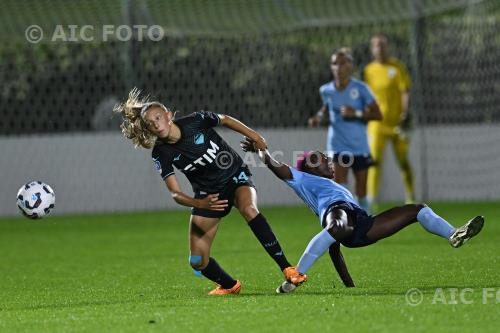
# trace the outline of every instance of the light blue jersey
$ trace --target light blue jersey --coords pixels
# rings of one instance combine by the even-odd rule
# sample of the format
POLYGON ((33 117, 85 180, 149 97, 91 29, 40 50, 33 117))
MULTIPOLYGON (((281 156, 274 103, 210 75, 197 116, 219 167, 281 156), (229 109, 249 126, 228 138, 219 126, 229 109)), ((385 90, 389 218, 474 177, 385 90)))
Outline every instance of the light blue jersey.
POLYGON ((296 168, 289 167, 292 174, 293 178, 285 181, 296 193, 314 212, 320 219, 320 224, 322 223, 324 214, 329 206, 333 203, 339 201, 346 201, 358 207, 357 203, 350 192, 344 187, 329 179, 302 172, 295 169, 296 168))
POLYGON ((373 103, 375 99, 368 86, 361 81, 351 78, 350 82, 344 90, 340 91, 337 90, 333 81, 323 85, 320 89, 320 94, 324 105, 328 107, 329 113, 330 125, 328 130, 327 149, 330 152, 340 153, 345 152, 349 152, 355 155, 363 155, 370 154, 367 137, 367 126, 365 122, 358 120, 344 120, 340 113, 341 106, 348 106, 356 110, 361 110, 365 113, 365 107, 373 103))

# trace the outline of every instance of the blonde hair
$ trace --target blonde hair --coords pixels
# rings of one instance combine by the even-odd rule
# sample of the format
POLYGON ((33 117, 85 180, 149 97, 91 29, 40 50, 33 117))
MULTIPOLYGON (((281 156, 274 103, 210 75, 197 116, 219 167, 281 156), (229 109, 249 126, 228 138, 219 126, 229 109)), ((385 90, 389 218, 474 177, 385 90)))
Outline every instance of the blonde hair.
POLYGON ((338 49, 332 54, 335 55, 342 55, 346 57, 350 62, 353 62, 353 57, 351 48, 347 47, 342 47, 338 49))
POLYGON ((121 114, 123 121, 120 127, 124 136, 128 139, 131 139, 136 148, 140 146, 144 148, 149 149, 153 147, 157 138, 156 136, 149 131, 141 113, 144 106, 156 104, 168 111, 170 111, 160 103, 156 102, 150 102, 150 98, 149 95, 140 98, 141 92, 138 88, 133 88, 129 93, 128 98, 124 103, 120 103, 114 106, 113 112, 121 114))

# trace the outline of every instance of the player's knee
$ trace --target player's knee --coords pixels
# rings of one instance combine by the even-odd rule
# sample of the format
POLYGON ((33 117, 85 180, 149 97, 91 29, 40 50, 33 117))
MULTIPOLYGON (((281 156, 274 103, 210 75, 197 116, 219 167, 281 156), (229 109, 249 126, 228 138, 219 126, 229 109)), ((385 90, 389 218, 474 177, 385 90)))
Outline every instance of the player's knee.
POLYGON ((207 265, 208 263, 208 259, 200 255, 190 255, 189 258, 189 263, 192 268, 196 270, 200 270, 204 269, 207 265))
POLYGON ((342 209, 334 209, 333 211, 329 213, 327 217, 328 225, 332 225, 336 223, 334 222, 343 222, 347 223, 348 219, 347 213, 342 209))
POLYGON ((253 203, 239 209, 241 214, 245 219, 248 222, 254 219, 259 213, 258 209, 257 208, 253 203))
POLYGON ((329 225, 327 228, 328 233, 335 239, 339 241, 347 238, 351 235, 352 231, 352 228, 348 226, 344 225, 332 224, 334 225, 329 225))
POLYGON ((345 211, 340 209, 336 209, 332 212, 331 212, 327 218, 327 224, 326 229, 331 236, 337 240, 341 240, 346 238, 350 236, 352 232, 353 228, 349 225, 348 221, 348 217, 345 211))

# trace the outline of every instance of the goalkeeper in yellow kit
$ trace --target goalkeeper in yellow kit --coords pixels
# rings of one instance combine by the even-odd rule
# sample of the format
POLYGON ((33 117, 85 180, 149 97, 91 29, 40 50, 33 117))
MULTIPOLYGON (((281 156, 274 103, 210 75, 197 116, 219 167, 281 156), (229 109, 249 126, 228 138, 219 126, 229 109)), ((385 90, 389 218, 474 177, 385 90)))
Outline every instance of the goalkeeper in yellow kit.
POLYGON ((367 190, 368 197, 372 202, 377 198, 384 149, 387 142, 392 142, 394 152, 398 162, 404 184, 406 196, 406 203, 414 202, 414 193, 413 176, 408 158, 409 140, 401 127, 408 115, 409 93, 411 82, 407 69, 398 59, 390 56, 388 46, 388 37, 382 34, 376 34, 371 37, 370 44, 371 50, 374 60, 365 67, 363 74, 365 81, 371 89, 375 96, 384 119, 380 121, 373 121, 368 124, 368 130, 370 149, 375 165, 370 168, 368 173, 367 190))

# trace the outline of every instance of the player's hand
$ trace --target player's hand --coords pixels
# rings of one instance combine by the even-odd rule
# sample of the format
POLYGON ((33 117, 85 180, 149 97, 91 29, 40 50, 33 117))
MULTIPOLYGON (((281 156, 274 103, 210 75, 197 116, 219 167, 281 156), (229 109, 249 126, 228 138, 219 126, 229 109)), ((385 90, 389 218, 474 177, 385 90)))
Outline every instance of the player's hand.
POLYGON ((344 105, 340 107, 340 111, 341 115, 344 119, 352 119, 356 117, 354 109, 348 106, 344 105))
POLYGON ((219 193, 215 193, 217 194, 210 194, 203 198, 197 200, 199 201, 198 208, 207 209, 217 211, 224 211, 224 209, 228 207, 228 200, 219 200, 219 193))
POLYGON ((308 127, 312 128, 314 127, 318 127, 321 121, 321 119, 317 116, 316 115, 311 117, 308 120, 308 127))
POLYGON ((247 137, 245 137, 245 141, 240 141, 240 145, 243 151, 248 152, 253 152, 253 153, 257 152, 257 150, 255 146, 255 141, 247 137))

